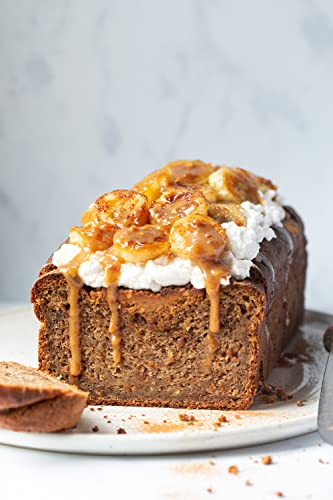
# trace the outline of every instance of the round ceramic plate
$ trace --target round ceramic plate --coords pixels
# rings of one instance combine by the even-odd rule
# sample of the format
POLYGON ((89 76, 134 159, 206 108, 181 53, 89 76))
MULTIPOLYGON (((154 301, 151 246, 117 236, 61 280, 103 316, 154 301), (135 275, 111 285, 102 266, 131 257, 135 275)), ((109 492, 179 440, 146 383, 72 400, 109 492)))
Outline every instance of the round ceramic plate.
MULTIPOLYGON (((153 454, 225 449, 265 443, 301 435, 317 429, 317 412, 320 388, 326 357, 321 338, 326 328, 333 320, 331 316, 322 313, 307 311, 304 324, 287 350, 288 353, 303 353, 302 361, 291 356, 288 366, 276 368, 271 375, 270 384, 277 386, 282 386, 292 398, 286 401, 279 401, 269 404, 260 397, 248 411, 179 410, 173 409, 121 407, 87 407, 78 426, 70 431, 49 434, 23 433, 0 430, 0 443, 16 446, 44 450, 77 453, 106 454, 153 454), (300 400, 304 402, 304 407, 297 404, 300 400)), ((30 308, 25 307, 0 313, 0 338, 1 358, 5 360, 13 360, 36 367, 38 324, 30 308)))

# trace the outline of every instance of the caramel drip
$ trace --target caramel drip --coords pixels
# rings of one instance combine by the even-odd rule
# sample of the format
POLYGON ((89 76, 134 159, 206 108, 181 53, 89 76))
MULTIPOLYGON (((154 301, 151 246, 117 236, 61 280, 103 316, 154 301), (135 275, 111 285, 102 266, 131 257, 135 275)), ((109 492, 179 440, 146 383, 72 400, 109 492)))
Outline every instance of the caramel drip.
POLYGON ((69 303, 70 307, 69 312, 69 335, 71 356, 70 369, 70 376, 75 378, 79 376, 81 372, 81 367, 80 334, 79 317, 80 313, 79 308, 79 293, 82 286, 82 282, 77 275, 77 269, 71 268, 64 273, 69 287, 69 303))
POLYGON ((198 259, 197 264, 201 269, 204 275, 206 291, 210 301, 209 324, 209 331, 207 339, 209 350, 209 355, 207 361, 207 368, 210 367, 214 354, 218 346, 216 335, 220 332, 220 287, 221 279, 229 276, 229 269, 219 261, 205 261, 202 259, 198 259))
POLYGON ((171 237, 174 248, 179 249, 181 254, 188 258, 201 269, 204 277, 206 292, 210 301, 209 326, 209 331, 207 339, 209 351, 208 356, 208 362, 204 365, 210 366, 215 351, 218 345, 216 337, 220 329, 220 313, 219 309, 220 297, 220 286, 222 278, 226 278, 230 276, 230 271, 222 261, 222 256, 226 246, 227 238, 225 231, 218 223, 206 215, 195 214, 180 219, 173 227, 171 231, 171 237))
POLYGON ((111 334, 111 343, 113 351, 113 359, 115 364, 119 364, 121 360, 121 344, 120 321, 118 307, 118 291, 117 282, 120 270, 120 263, 115 260, 112 264, 107 267, 106 272, 107 298, 111 314, 110 322, 109 327, 109 331, 111 334))

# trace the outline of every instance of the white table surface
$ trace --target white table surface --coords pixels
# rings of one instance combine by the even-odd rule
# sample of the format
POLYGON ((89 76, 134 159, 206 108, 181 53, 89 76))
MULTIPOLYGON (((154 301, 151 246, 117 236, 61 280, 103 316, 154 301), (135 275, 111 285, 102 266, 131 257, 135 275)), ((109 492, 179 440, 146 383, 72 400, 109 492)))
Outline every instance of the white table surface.
MULTIPOLYGON (((322 441, 318 433, 313 433, 308 435, 262 446, 220 452, 148 457, 110 457, 75 455, 27 450, 0 445, 0 457, 1 499, 23 498, 45 499, 49 500, 62 498, 133 499, 155 500, 160 499, 207 499, 211 498, 240 499, 264 499, 277 498, 276 492, 281 491, 286 499, 333 499, 333 448, 322 441), (273 460, 272 465, 263 465, 260 458, 265 455, 271 455, 273 460), (239 472, 237 476, 228 473, 229 465, 237 465, 239 472), (247 480, 251 480, 252 486, 244 485, 247 480)), ((0 308, 8 308, 11 304, 1 303, 0 308)))

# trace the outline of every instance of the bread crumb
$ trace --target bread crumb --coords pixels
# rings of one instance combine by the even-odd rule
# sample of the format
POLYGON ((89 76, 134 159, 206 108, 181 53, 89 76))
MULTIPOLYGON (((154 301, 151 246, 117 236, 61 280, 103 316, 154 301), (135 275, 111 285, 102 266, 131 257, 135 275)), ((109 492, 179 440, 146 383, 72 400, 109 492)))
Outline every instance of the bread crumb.
POLYGON ((261 389, 261 393, 262 393, 261 399, 265 402, 269 404, 271 404, 277 401, 286 401, 291 400, 293 396, 292 395, 288 395, 282 387, 276 386, 272 386, 268 384, 264 384, 261 389))
POLYGON ((93 412, 95 411, 95 408, 91 407, 90 406, 90 411, 93 412))
POLYGON ((212 488, 207 488, 207 492, 209 493, 213 493, 213 492, 212 488))
POLYGON ((238 475, 239 470, 237 466, 238 465, 230 465, 228 469, 228 473, 236 475, 238 475))
POLYGON ((246 480, 245 483, 246 486, 252 486, 252 482, 250 480, 246 480))
POLYGON ((102 411, 104 409, 102 407, 98 407, 97 409, 98 411, 102 411))
POLYGON ((215 466, 216 464, 216 462, 212 460, 210 460, 209 463, 210 465, 215 466))
POLYGON ((117 434, 127 434, 126 430, 122 428, 118 428, 117 430, 117 434))
POLYGON ((303 407, 304 406, 304 402, 301 400, 297 400, 297 403, 296 403, 298 407, 303 407))
POLYGON ((278 497, 284 497, 284 494, 280 491, 278 491, 274 494, 278 497))
POLYGON ((214 422, 213 423, 214 430, 217 430, 217 428, 221 427, 222 423, 227 423, 228 421, 227 417, 224 415, 220 415, 220 417, 214 422))
POLYGON ((99 427, 98 426, 94 426, 92 429, 93 432, 98 432, 99 431, 99 427))
POLYGON ((107 420, 107 423, 110 424, 111 422, 111 420, 107 420))
POLYGON ((191 425, 193 425, 196 420, 196 419, 193 415, 189 415, 184 413, 185 414, 178 414, 178 418, 182 421, 184 422, 188 422, 191 425))
POLYGON ((149 422, 145 420, 145 421, 142 422, 145 424, 149 424, 149 422))
POLYGON ((272 464, 272 457, 268 455, 266 456, 261 457, 261 460, 264 465, 268 465, 272 464))

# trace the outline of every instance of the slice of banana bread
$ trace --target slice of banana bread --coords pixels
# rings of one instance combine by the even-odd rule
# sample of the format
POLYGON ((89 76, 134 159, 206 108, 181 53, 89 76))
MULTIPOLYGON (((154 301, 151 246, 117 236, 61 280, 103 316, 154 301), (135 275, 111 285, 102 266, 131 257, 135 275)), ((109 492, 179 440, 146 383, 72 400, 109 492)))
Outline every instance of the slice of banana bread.
POLYGON ((83 228, 72 228, 68 242, 59 249, 67 261, 60 261, 59 251, 42 270, 32 289, 31 298, 41 325, 39 337, 39 365, 41 369, 76 384, 90 393, 89 402, 93 404, 137 405, 188 408, 245 409, 251 405, 258 390, 275 364, 282 350, 295 332, 303 317, 306 262, 306 245, 302 221, 294 211, 275 202, 276 188, 270 182, 240 169, 213 166, 198 161, 172 163, 135 186, 133 191, 118 191, 99 197, 82 218, 83 228), (167 266, 161 259, 167 253, 167 266))
POLYGON ((71 387, 45 373, 40 372, 33 368, 25 366, 15 362, 6 362, 4 361, 0 363, 0 410, 17 408, 45 400, 54 398, 67 392, 71 387))
POLYGON ((49 375, 33 368, 13 362, 0 362, 0 427, 16 431, 35 432, 51 432, 71 428, 77 424, 87 401, 88 394, 49 375))

